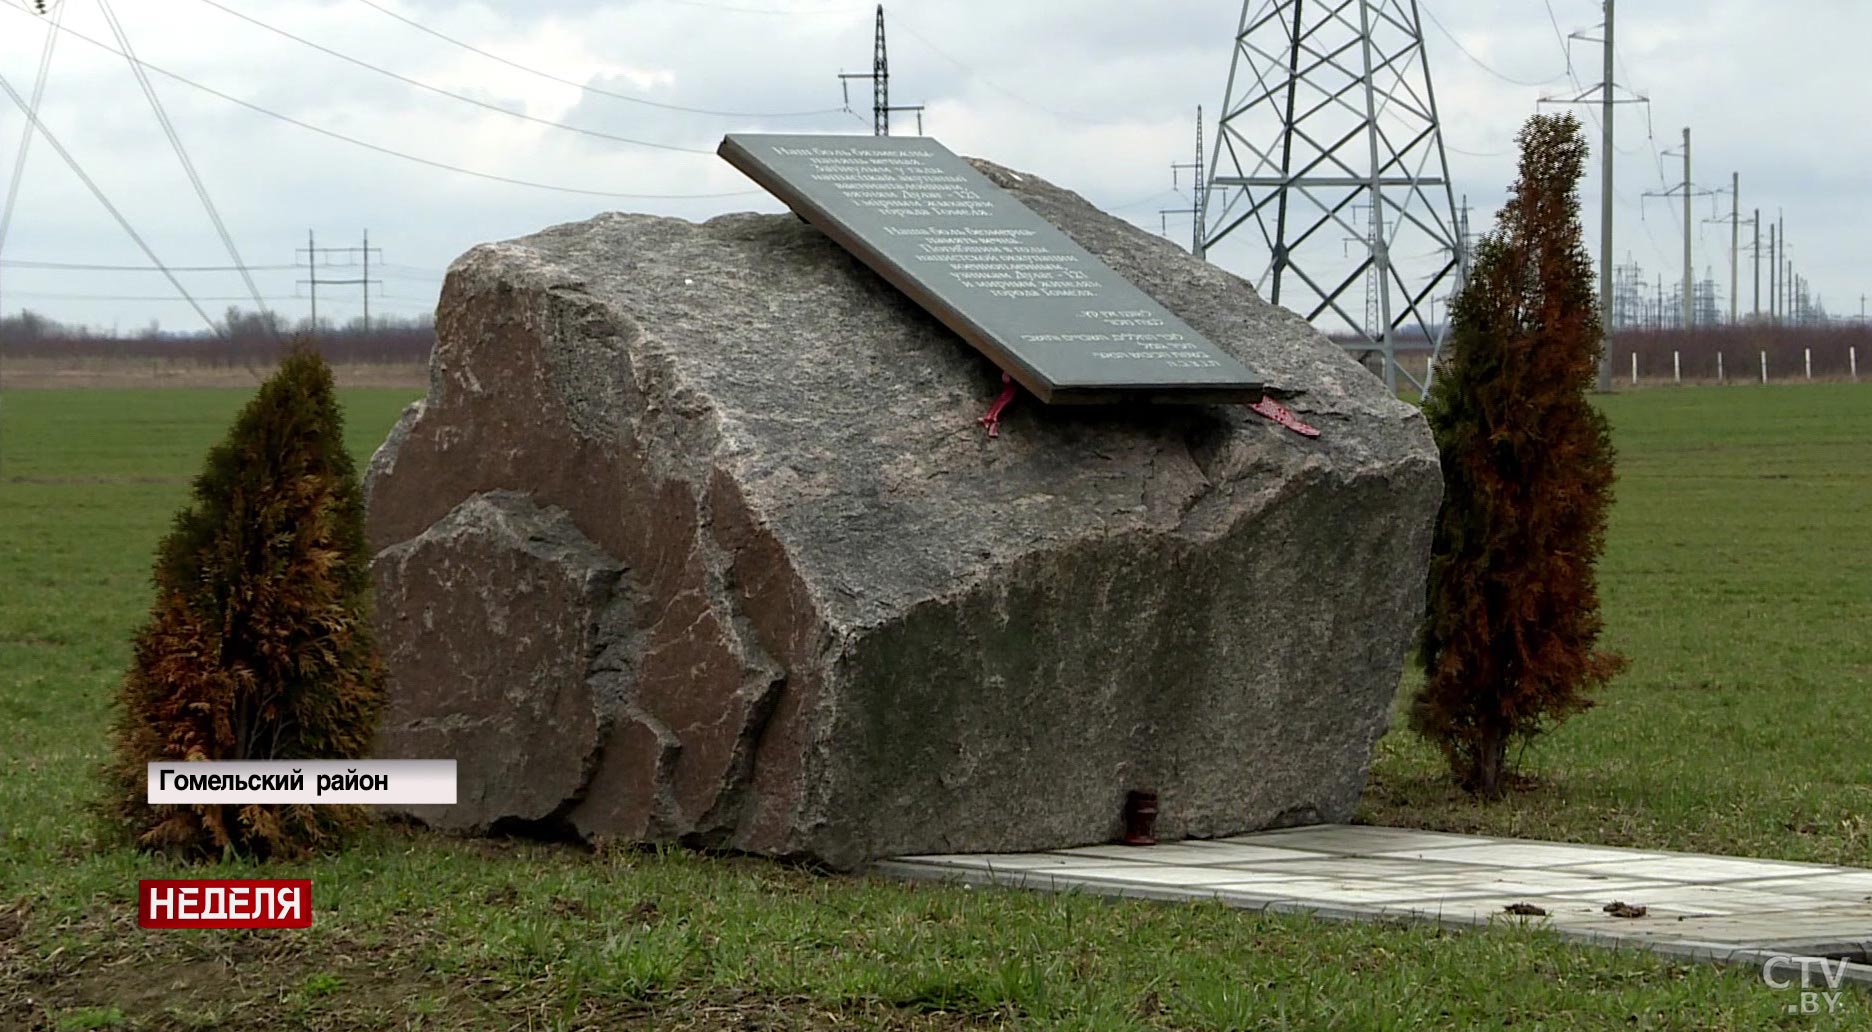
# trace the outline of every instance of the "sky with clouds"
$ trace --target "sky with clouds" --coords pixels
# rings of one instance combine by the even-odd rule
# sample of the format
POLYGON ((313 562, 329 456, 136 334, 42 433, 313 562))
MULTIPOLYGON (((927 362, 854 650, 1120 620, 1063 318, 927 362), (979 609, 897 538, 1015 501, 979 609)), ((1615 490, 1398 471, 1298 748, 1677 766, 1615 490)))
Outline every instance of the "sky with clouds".
MULTIPOLYGON (((469 246, 616 209, 701 217, 780 207, 712 153, 724 131, 868 132, 870 84, 854 82, 847 112, 837 73, 870 70, 874 6, 824 0, 562 0, 496 4, 400 0, 169 0, 111 5, 173 123, 268 304, 294 319, 307 312, 302 253, 310 229, 321 246, 356 246, 365 229, 382 252, 372 310, 411 314, 431 310, 446 265, 469 246), (167 72, 304 123, 293 125, 182 83, 167 72), (432 32, 475 46, 512 64, 449 43, 432 32)), ((1619 9, 1620 78, 1653 102, 1620 109, 1616 255, 1672 280, 1681 268, 1681 204, 1641 196, 1663 188, 1658 155, 1693 126, 1698 186, 1724 187, 1740 171, 1743 214, 1784 215, 1795 262, 1834 314, 1855 314, 1872 281, 1861 243, 1872 234, 1863 188, 1872 148, 1862 47, 1872 35, 1872 5, 1858 0, 1626 0, 1619 9)), ((1230 0, 899 0, 887 6, 893 103, 924 105, 924 129, 953 150, 1040 174, 1153 231, 1189 197, 1172 192, 1171 163, 1191 160, 1196 105, 1213 118, 1222 101, 1240 4, 1230 0)), ((123 57, 85 40, 116 46, 98 0, 52 0, 65 11, 41 110, 44 123, 166 264, 227 266, 227 254, 123 57)), ((1425 0, 1425 33, 1455 189, 1473 203, 1481 230, 1513 175, 1513 135, 1542 95, 1570 90, 1560 36, 1600 22, 1598 0, 1425 0)), ((199 319, 158 273, 37 268, 18 262, 143 266, 148 260, 43 138, 32 142, 0 265, 0 305, 110 329, 199 327, 199 319)), ((0 75, 22 96, 32 93, 49 22, 26 0, 0 0, 0 75)), ((1704 223, 1728 198, 1696 200, 1696 269, 1713 266, 1727 293, 1728 226, 1704 223)), ((246 293, 237 273, 178 273, 215 316, 246 293)), ((25 122, 21 110, 0 95, 0 176, 11 177, 25 122)), ((321 316, 349 318, 361 308, 357 286, 320 289, 321 316)), ((1582 190, 1589 241, 1597 250, 1597 157, 1582 190)), ((1597 81, 1598 47, 1574 43, 1579 79, 1597 81)), ((1189 223, 1171 218, 1169 235, 1187 241, 1189 223)), ((1743 310, 1750 304, 1747 254, 1742 263, 1743 310)), ((899 114, 896 132, 914 132, 915 118, 899 114)))

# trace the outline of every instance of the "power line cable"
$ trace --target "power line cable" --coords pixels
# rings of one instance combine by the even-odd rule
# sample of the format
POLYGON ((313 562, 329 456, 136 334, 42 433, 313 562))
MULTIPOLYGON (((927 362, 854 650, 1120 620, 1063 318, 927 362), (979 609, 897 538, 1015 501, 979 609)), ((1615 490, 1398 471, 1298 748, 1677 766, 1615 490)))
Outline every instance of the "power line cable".
MULTIPOLYGON (((635 200, 678 200, 713 199, 763 194, 758 190, 681 194, 650 194, 594 190, 528 180, 480 171, 400 151, 346 135, 261 106, 206 85, 138 58, 137 62, 146 69, 235 105, 318 134, 369 150, 426 166, 495 182, 576 195, 635 200)), ((69 27, 62 27, 59 31, 108 53, 125 56, 120 50, 69 27)))
MULTIPOLYGON (((1543 4, 1566 64, 1566 75, 1583 101, 1586 88, 1578 77, 1573 65, 1570 46, 1567 35, 1562 31, 1550 0, 1543 0, 1543 4)), ((1601 130, 1599 115, 1590 104, 1583 106, 1588 119, 1596 130, 1601 130)), ((1613 84, 1605 83, 1602 87, 1610 92, 1613 84)))
POLYGON ((1561 48, 1566 65, 1566 75, 1578 88, 1580 84, 1572 64, 1570 48, 1566 41, 1565 35, 1561 30, 1550 0, 1542 0, 1557 40, 1561 48))
POLYGON ((1656 144, 1652 114, 1652 106, 1648 102, 1642 106, 1646 117, 1646 129, 1647 143, 1653 154, 1661 188, 1668 189, 1669 184, 1665 177, 1663 166, 1663 156, 1656 144))
POLYGON ((1422 12, 1441 33, 1464 55, 1480 68, 1499 79, 1515 85, 1527 87, 1537 87, 1552 84, 1568 76, 1569 72, 1565 71, 1538 81, 1529 81, 1516 78, 1501 72, 1467 49, 1453 33, 1427 8, 1420 8, 1422 12))
MULTIPOLYGON (((147 266, 79 263, 21 259, 0 259, 0 267, 47 270, 117 272, 155 272, 160 270, 147 266)), ((166 266, 170 272, 232 272, 244 268, 249 271, 297 271, 303 269, 303 265, 254 265, 236 266, 226 265, 166 266)))
MULTIPOLYGON (((405 305, 413 304, 421 306, 419 314, 425 314, 435 306, 436 298, 419 298, 402 295, 377 294, 372 296, 372 305, 376 306, 387 300, 405 305)), ((329 304, 333 306, 354 309, 360 308, 362 304, 361 299, 347 298, 321 299, 321 306, 329 304)))
MULTIPOLYGON (((197 296, 186 298, 173 295, 124 295, 20 291, 12 296, 44 300, 123 301, 168 302, 190 300, 204 302, 235 302, 253 300, 250 295, 210 296, 197 296)), ((270 301, 302 300, 305 298, 295 295, 265 296, 270 301)))
MULTIPOLYGON (((445 279, 445 275, 433 269, 392 263, 375 263, 370 266, 373 272, 390 278, 427 280, 439 283, 445 279)), ((319 265, 320 269, 336 269, 340 270, 360 267, 358 262, 332 263, 327 262, 319 265)))
POLYGON ((1614 55, 1618 70, 1624 76, 1627 89, 1632 92, 1637 93, 1635 81, 1624 61, 1621 52, 1615 44, 1614 55))
POLYGON ((713 150, 632 138, 542 118, 487 102, 409 77, 322 45, 228 7, 214 0, 198 0, 202 3, 270 32, 354 65, 393 79, 407 85, 484 109, 545 126, 619 143, 681 153, 715 157, 713 150))
POLYGON ((1090 125, 1102 124, 1099 120, 1076 114, 1057 110, 1037 102, 1001 85, 975 68, 940 47, 899 17, 893 17, 892 24, 956 67, 1007 97, 1051 116, 1090 125))
POLYGON ((1102 210, 1108 212, 1116 212, 1158 201, 1168 196, 1185 197, 1181 192, 1172 188, 1165 188, 1147 196, 1117 204, 1103 206, 1102 210))
POLYGON ((154 266, 160 268, 184 300, 188 300, 191 306, 216 336, 223 336, 222 330, 193 299, 177 277, 165 267, 155 253, 122 213, 109 199, 102 190, 43 123, 36 111, 30 108, 4 75, 0 73, 0 88, 26 114, 28 119, 67 165, 145 254, 154 266))
MULTIPOLYGON (((1641 226, 1652 246, 1651 257, 1660 261, 1667 262, 1669 257, 1668 253, 1656 238, 1650 227, 1643 202, 1644 195, 1640 195, 1639 209, 1641 226)), ((1621 193, 1615 190, 1615 196, 1620 203, 1625 205, 1629 211, 1631 206, 1629 200, 1621 193)))
MULTIPOLYGON (((1566 76, 1579 94, 1577 100, 1584 101, 1586 88, 1579 79, 1573 65, 1570 46, 1567 35, 1562 31, 1550 0, 1543 0, 1543 4, 1566 63, 1566 76)), ((1601 130, 1599 115, 1591 104, 1583 104, 1584 109, 1595 130, 1601 130)), ((1604 83, 1601 87, 1609 93, 1613 88, 1613 83, 1604 83)))
MULTIPOLYGON (((131 273, 163 271, 149 266, 79 263, 17 259, 0 259, 0 268, 43 271, 131 273)), ((289 265, 227 265, 165 266, 169 271, 183 273, 235 272, 243 270, 250 272, 304 272, 304 264, 289 265)), ((395 268, 373 264, 372 271, 387 278, 438 283, 444 280, 444 275, 438 272, 409 268, 395 268)), ((357 268, 356 264, 340 265, 321 265, 319 269, 334 269, 357 268)))
MULTIPOLYGON (((158 304, 190 300, 170 295, 123 295, 20 292, 17 296, 36 301, 57 301, 99 303, 124 303, 158 304)), ((433 298, 420 298, 401 295, 377 295, 372 298, 373 314, 380 306, 398 316, 428 314, 437 301, 433 298)), ((245 295, 195 297, 191 300, 206 302, 241 302, 251 300, 245 295)), ((362 303, 354 298, 329 301, 334 307, 359 308, 362 303)), ((304 301, 303 295, 268 296, 269 301, 304 301)), ((321 306, 329 303, 321 299, 321 306)))
POLYGON ((719 117, 746 118, 782 118, 811 117, 840 113, 841 107, 800 111, 758 112, 720 110, 679 105, 623 94, 582 83, 518 62, 443 33, 371 0, 357 0, 362 4, 435 38, 502 64, 557 83, 574 87, 586 92, 630 103, 671 111, 719 117))
POLYGON ((0 211, 0 252, 4 252, 4 246, 15 210, 18 196, 23 184, 23 177, 35 126, 33 115, 40 109, 49 78, 50 65, 58 35, 57 26, 62 23, 65 7, 61 4, 55 13, 43 45, 31 99, 31 112, 24 127, 5 201, 4 209, 0 211))
POLYGON ((748 7, 706 2, 702 0, 668 0, 668 2, 685 6, 736 13, 787 16, 816 16, 849 13, 846 7, 830 7, 799 9, 784 9, 748 7))
POLYGON ((1446 149, 1469 157, 1492 158, 1507 156, 1516 152, 1511 149, 1495 151, 1475 151, 1453 145, 1445 141, 1444 145, 1446 149))
MULTIPOLYGON (((23 181, 28 152, 33 137, 37 116, 49 81, 50 65, 58 36, 57 25, 63 21, 64 9, 62 3, 54 15, 53 23, 48 27, 36 74, 31 101, 12 175, 9 181, 3 212, 0 212, 0 254, 4 254, 4 246, 23 181)), ((0 361, 4 358, 4 342, 0 342, 0 361)), ((0 303, 0 319, 4 319, 4 305, 0 303)))
POLYGON ((269 312, 259 290, 240 255, 237 247, 177 131, 168 116, 147 74, 136 60, 134 48, 108 0, 98 0, 99 8, 126 58, 131 71, 149 102, 157 120, 172 146, 193 188, 259 311, 264 315, 269 312))

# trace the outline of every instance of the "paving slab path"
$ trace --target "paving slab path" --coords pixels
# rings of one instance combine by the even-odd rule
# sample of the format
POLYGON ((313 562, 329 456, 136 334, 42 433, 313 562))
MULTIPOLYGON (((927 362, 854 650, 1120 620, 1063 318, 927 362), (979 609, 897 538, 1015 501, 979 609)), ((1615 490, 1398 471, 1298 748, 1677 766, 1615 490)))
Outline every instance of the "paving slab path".
MULTIPOLYGON (((1322 825, 1277 830, 1218 840, 1192 840, 1145 847, 1108 845, 1039 853, 912 856, 883 861, 875 869, 890 877, 1170 900, 1214 899, 1241 908, 1355 919, 1415 919, 1456 926, 1525 921, 1550 928, 1566 938, 1598 945, 1642 947, 1685 959, 1761 967, 1778 957, 1843 959, 1846 980, 1872 985, 1872 870, 1801 863, 1486 837, 1370 826, 1322 825)), ((1785 959, 1777 969, 1798 980, 1799 966, 1785 959)))

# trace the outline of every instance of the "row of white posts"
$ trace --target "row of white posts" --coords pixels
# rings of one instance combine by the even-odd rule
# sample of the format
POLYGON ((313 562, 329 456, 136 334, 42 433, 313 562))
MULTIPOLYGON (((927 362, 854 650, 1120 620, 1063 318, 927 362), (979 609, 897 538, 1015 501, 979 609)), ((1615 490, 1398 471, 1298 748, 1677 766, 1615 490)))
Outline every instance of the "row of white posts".
MULTIPOLYGON (((1680 352, 1674 350, 1672 354, 1673 383, 1682 383, 1680 352)), ((1858 382, 1856 346, 1848 348, 1850 373, 1852 382, 1858 382)), ((1637 386, 1639 378, 1639 356, 1634 351, 1631 355, 1631 384, 1637 386)), ((1760 379, 1763 384, 1769 383, 1767 358, 1765 350, 1760 352, 1760 379)), ((1805 378, 1812 380, 1812 359, 1811 348, 1805 348, 1804 353, 1805 378)), ((1716 352, 1717 378, 1719 383, 1725 382, 1723 352, 1716 352)))

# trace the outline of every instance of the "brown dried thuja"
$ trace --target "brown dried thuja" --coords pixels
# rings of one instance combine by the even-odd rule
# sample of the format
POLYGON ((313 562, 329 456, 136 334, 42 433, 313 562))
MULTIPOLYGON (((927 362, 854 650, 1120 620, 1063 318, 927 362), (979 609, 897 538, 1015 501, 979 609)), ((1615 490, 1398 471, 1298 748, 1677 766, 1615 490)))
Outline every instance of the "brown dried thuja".
POLYGON ((1576 118, 1566 115, 1532 117, 1520 132, 1520 172, 1493 232, 1479 244, 1470 277, 1453 304, 1451 334, 1424 409, 1441 453, 1445 495, 1436 525, 1420 654, 1427 680, 1412 709, 1412 725, 1441 748, 1459 785, 1488 799, 1503 793, 1509 744, 1529 739, 1591 706, 1590 690, 1603 686, 1622 666, 1623 659, 1596 647, 1602 627, 1594 569, 1603 547, 1615 473, 1608 423, 1589 400, 1603 343, 1591 261, 1582 239, 1577 190, 1588 152, 1576 118))
POLYGON ((148 622, 135 638, 133 664, 118 690, 112 809, 144 847, 180 854, 298 857, 335 843, 343 830, 360 819, 356 809, 323 806, 229 805, 152 806, 146 802, 146 764, 154 761, 344 759, 362 757, 371 740, 383 699, 383 675, 369 620, 370 588, 361 488, 344 440, 330 369, 318 353, 295 346, 239 417, 225 441, 211 450, 184 509, 160 546, 154 570, 156 596, 148 622))

